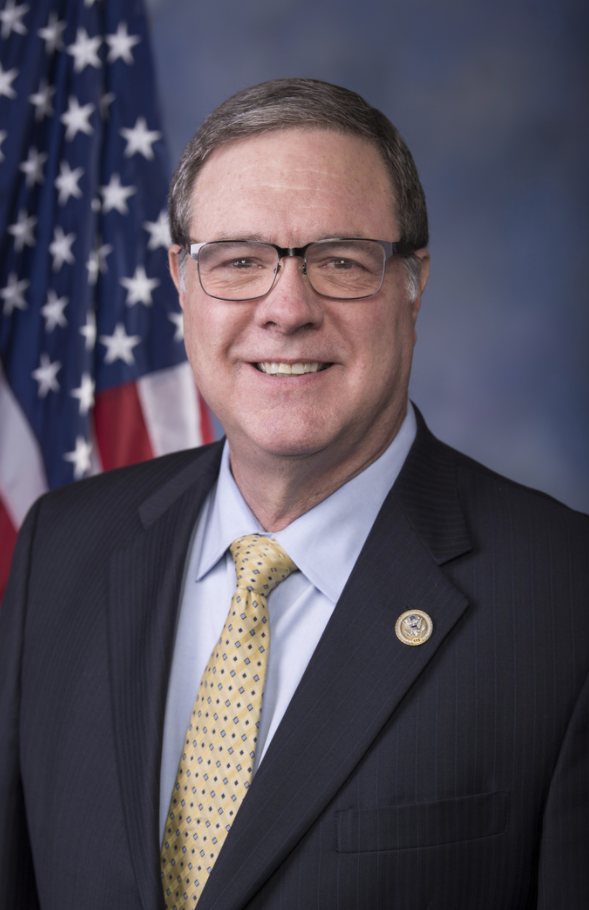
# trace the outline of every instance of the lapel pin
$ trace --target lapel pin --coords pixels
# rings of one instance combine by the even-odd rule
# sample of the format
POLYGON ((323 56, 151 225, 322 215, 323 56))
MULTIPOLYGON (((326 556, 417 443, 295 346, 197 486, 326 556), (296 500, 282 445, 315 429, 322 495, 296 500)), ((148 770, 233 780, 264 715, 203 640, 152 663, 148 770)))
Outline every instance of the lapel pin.
POLYGON ((400 615, 395 626, 395 631, 398 638, 402 643, 412 646, 420 645, 429 639, 433 631, 433 623, 429 615, 423 611, 417 610, 409 610, 400 615))

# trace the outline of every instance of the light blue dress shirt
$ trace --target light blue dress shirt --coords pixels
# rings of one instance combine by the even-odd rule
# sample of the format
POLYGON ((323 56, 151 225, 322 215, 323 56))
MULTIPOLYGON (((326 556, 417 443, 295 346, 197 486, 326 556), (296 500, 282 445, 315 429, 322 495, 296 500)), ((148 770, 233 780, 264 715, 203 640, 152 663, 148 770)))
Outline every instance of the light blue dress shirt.
POLYGON ((300 570, 292 574, 269 595, 268 604, 271 642, 254 767, 256 771, 285 712, 329 620, 380 509, 403 464, 416 435, 416 419, 410 402, 406 416, 393 442, 374 463, 284 529, 275 533, 264 531, 246 503, 231 474, 228 444, 224 448, 219 476, 197 520, 187 557, 166 706, 161 770, 160 825, 162 837, 181 751, 201 677, 224 625, 236 584, 235 565, 227 547, 237 538, 254 532, 276 538, 300 570))

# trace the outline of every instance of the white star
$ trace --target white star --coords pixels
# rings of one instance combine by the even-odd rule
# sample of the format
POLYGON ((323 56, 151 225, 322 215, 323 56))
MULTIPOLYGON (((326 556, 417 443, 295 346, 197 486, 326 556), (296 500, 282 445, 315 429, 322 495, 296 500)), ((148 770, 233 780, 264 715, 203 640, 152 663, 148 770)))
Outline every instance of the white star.
POLYGON ((174 312, 167 315, 169 319, 175 326, 175 331, 173 339, 175 341, 183 341, 184 339, 183 312, 174 312))
POLYGON ((147 222, 143 223, 144 229, 149 232, 150 236, 147 245, 148 250, 153 250, 161 246, 167 249, 170 245, 172 241, 170 236, 168 215, 166 210, 162 210, 156 222, 147 222))
POLYGON ((43 76, 39 86, 38 92, 29 96, 29 101, 36 107, 35 118, 38 122, 46 116, 51 116, 53 113, 52 99, 56 88, 47 84, 47 79, 43 76))
POLYGON ((62 34, 68 24, 64 21, 59 21, 57 13, 52 11, 49 16, 47 27, 39 29, 37 34, 46 42, 46 52, 51 54, 56 50, 63 50, 63 45, 62 34))
POLYGON ((45 332, 52 332, 58 326, 63 327, 67 326, 67 321, 64 315, 64 310, 69 301, 67 297, 58 298, 56 293, 53 289, 49 289, 46 304, 41 308, 41 312, 46 321, 45 332))
POLYGON ((141 340, 141 336, 128 336, 123 323, 118 323, 112 336, 100 336, 98 340, 108 348, 104 360, 104 364, 110 364, 119 359, 130 365, 135 362, 132 350, 141 340))
POLYGON ((95 347, 97 330, 96 329, 96 319, 93 311, 89 310, 87 314, 87 323, 79 329, 80 334, 85 338, 85 345, 86 351, 90 351, 95 347))
POLYGON ((95 0, 84 0, 84 6, 87 8, 91 8, 94 4, 95 0))
POLYGON ((115 208, 120 214, 128 214, 128 207, 126 202, 129 197, 136 193, 136 188, 131 186, 126 187, 121 185, 118 173, 113 173, 108 185, 100 188, 103 196, 103 212, 107 213, 115 208))
POLYGON ((33 229, 38 220, 36 216, 28 216, 25 210, 20 210, 16 223, 8 227, 8 232, 12 234, 15 238, 15 248, 17 252, 21 252, 25 245, 32 247, 35 245, 33 233, 33 229))
POLYGON ((72 171, 68 161, 65 160, 60 163, 60 174, 55 180, 55 186, 59 191, 58 202, 60 206, 65 205, 72 196, 76 198, 82 197, 82 192, 78 184, 78 182, 84 173, 84 169, 79 167, 72 171))
POLYGON ((14 309, 27 310, 27 303, 22 293, 28 288, 30 282, 26 279, 19 281, 15 273, 11 273, 8 277, 8 284, 0 292, 0 296, 5 300, 3 313, 10 316, 14 309))
POLYGON ((131 51, 132 48, 141 41, 140 36, 129 36, 126 22, 119 22, 116 34, 106 35, 105 39, 110 48, 107 59, 107 63, 112 63, 121 58, 129 65, 135 63, 131 51))
POLYGON ((127 296, 126 303, 128 307, 140 302, 148 306, 152 305, 151 291, 161 283, 158 279, 148 279, 143 265, 137 265, 134 275, 131 277, 120 278, 121 285, 127 289, 127 296))
POLYGON ((43 173, 43 166, 48 157, 46 153, 42 152, 38 152, 36 148, 32 147, 29 150, 29 155, 27 161, 23 162, 19 165, 19 169, 26 175, 26 186, 31 187, 37 183, 42 184, 44 180, 43 173))
POLYGON ((74 479, 79 479, 89 472, 91 467, 91 460, 92 444, 79 435, 76 439, 75 449, 71 452, 67 453, 63 456, 66 461, 71 462, 74 466, 74 479))
POLYGON ((77 132, 83 132, 88 135, 93 134, 93 129, 89 123, 88 120, 94 110, 95 106, 90 103, 80 107, 77 97, 71 96, 69 100, 68 110, 60 116, 61 122, 65 124, 67 128, 65 137, 67 141, 70 141, 76 136, 77 132))
POLYGON ((0 162, 4 160, 5 160, 5 156, 1 149, 1 146, 7 137, 7 132, 3 130, 0 130, 0 162))
POLYGON ((79 400, 79 412, 82 416, 87 414, 94 404, 94 397, 95 383, 90 374, 84 373, 81 379, 80 387, 71 391, 70 395, 79 400))
POLYGON ((30 8, 25 4, 15 7, 15 0, 7 0, 4 10, 0 11, 0 20, 2 23, 1 35, 4 40, 9 37, 12 31, 21 35, 27 34, 27 30, 22 21, 22 18, 30 8))
POLYGON ((106 257, 112 252, 113 248, 110 244, 98 245, 90 254, 86 266, 88 270, 88 280, 90 285, 96 285, 99 273, 106 273, 108 270, 106 263, 106 257))
POLYGON ((75 42, 66 48, 68 54, 72 55, 75 59, 74 66, 74 72, 78 73, 84 70, 86 66, 90 65, 96 68, 101 67, 101 62, 97 54, 97 50, 102 42, 102 38, 98 36, 90 38, 85 28, 78 28, 75 42))
POLYGON ((76 239, 76 233, 72 233, 65 235, 63 229, 59 225, 54 228, 54 238, 52 242, 49 246, 49 251, 53 258, 53 271, 58 271, 65 263, 71 264, 76 260, 70 248, 76 239))
POLYGON ((8 71, 4 71, 1 62, 0 64, 0 96, 4 95, 9 98, 14 98, 18 95, 12 86, 12 83, 18 74, 18 70, 14 68, 8 71))
POLYGON ((145 158, 150 160, 154 158, 154 154, 152 146, 163 134, 159 131, 152 131, 148 130, 146 120, 142 117, 138 117, 135 125, 133 129, 125 128, 120 129, 120 134, 126 139, 127 143, 124 153, 126 157, 130 157, 138 153, 142 154, 145 158))
POLYGON ((48 355, 44 353, 40 355, 40 364, 38 368, 31 373, 32 377, 39 383, 38 396, 44 399, 49 391, 58 391, 60 387, 58 382, 56 376, 62 365, 58 362, 51 363, 48 355))
POLYGON ((105 120, 109 118, 109 108, 116 98, 115 94, 111 92, 107 92, 101 96, 99 102, 100 114, 102 119, 105 120))

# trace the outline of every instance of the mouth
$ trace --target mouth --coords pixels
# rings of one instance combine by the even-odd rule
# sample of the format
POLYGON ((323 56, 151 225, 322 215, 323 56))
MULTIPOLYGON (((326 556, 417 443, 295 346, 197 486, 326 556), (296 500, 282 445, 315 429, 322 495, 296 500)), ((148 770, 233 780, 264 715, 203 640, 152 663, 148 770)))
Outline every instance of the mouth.
POLYGON ((282 376, 301 375, 320 372, 332 365, 330 363, 308 362, 285 363, 281 362, 259 362, 253 364, 258 371, 275 376, 282 376))

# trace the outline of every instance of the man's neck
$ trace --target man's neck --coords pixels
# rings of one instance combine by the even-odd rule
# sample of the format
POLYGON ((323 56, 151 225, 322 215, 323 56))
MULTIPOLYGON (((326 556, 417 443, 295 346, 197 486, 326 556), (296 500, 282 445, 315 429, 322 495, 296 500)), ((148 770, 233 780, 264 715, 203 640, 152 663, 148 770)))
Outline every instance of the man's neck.
POLYGON ((275 532, 282 530, 303 514, 325 499, 346 483, 362 472, 381 456, 397 434, 405 415, 403 413, 391 431, 377 439, 367 440, 366 444, 339 452, 333 449, 302 455, 277 455, 234 444, 229 437, 232 474, 247 504, 265 530, 275 532))

